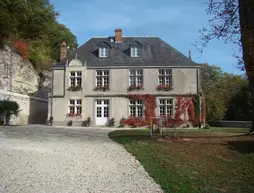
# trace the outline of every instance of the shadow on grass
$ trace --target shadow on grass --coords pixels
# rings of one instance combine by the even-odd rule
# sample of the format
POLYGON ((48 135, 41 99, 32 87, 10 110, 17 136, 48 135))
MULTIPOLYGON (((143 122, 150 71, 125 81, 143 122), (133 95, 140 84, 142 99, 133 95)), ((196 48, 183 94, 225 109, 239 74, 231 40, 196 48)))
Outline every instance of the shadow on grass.
POLYGON ((109 134, 109 137, 113 140, 119 143, 124 144, 132 143, 136 141, 143 140, 148 140, 150 139, 149 136, 132 135, 124 136, 118 135, 120 136, 118 136, 109 134))
POLYGON ((148 140, 150 139, 149 134, 149 132, 144 130, 138 130, 134 131, 128 130, 130 131, 123 130, 119 130, 121 131, 113 131, 108 134, 109 137, 113 140, 119 143, 123 144, 127 144, 132 143, 139 140, 148 140))
MULTIPOLYGON (((117 130, 119 131, 114 131, 109 133, 109 137, 113 140, 119 143, 123 144, 132 143, 139 140, 153 140, 159 138, 161 138, 159 134, 160 133, 154 133, 152 138, 150 138, 148 130, 133 130, 135 131, 129 130, 117 130)), ((246 134, 236 134, 226 135, 213 133, 201 133, 183 132, 179 132, 177 135, 178 138, 182 138, 199 139, 225 139, 236 138, 240 137, 247 136, 246 134)), ((173 138, 174 138, 172 135, 173 132, 168 132, 170 133, 164 134, 162 138, 166 137, 173 138)))
POLYGON ((229 135, 227 136, 223 135, 225 136, 221 135, 223 136, 217 135, 210 135, 212 134, 206 135, 202 135, 196 134, 190 135, 189 133, 187 134, 181 134, 183 135, 179 134, 178 137, 181 138, 209 138, 207 139, 212 138, 216 138, 220 139, 229 138, 235 137, 233 138, 239 137, 248 136, 247 134, 243 134, 229 135))
POLYGON ((227 144, 228 148, 232 150, 236 151, 242 154, 249 154, 254 153, 254 140, 250 141, 251 140, 244 140, 240 141, 228 141, 227 144))

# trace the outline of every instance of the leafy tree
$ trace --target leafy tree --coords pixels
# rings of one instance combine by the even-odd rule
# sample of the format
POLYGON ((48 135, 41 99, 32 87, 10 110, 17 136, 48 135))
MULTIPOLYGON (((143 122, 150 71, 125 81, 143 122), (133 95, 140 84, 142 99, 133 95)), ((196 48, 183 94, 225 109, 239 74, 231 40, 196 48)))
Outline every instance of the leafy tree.
POLYGON ((227 109, 232 105, 231 103, 232 97, 233 97, 239 92, 243 86, 246 86, 248 82, 245 80, 244 80, 242 76, 238 75, 236 75, 228 73, 223 73, 223 74, 219 81, 219 85, 218 90, 217 92, 221 92, 221 93, 223 96, 223 98, 225 105, 227 109))
POLYGON ((60 58, 60 50, 59 52, 60 44, 64 41, 65 41, 69 47, 68 51, 69 51, 78 47, 76 36, 74 36, 66 26, 62 24, 56 23, 51 26, 51 27, 49 35, 48 35, 51 48, 52 48, 51 57, 52 58, 54 58, 57 62, 60 58))
POLYGON ((252 107, 250 89, 249 91, 248 85, 244 85, 246 86, 242 86, 239 91, 238 91, 234 97, 233 96, 230 102, 230 105, 227 110, 226 115, 227 119, 230 120, 234 120, 247 121, 251 120, 252 112, 252 107))
POLYGON ((58 23, 56 19, 59 14, 55 11, 53 7, 48 0, 2 0, 0 3, 0 33, 1 37, 0 44, 3 44, 4 39, 6 43, 11 45, 17 41, 21 40, 25 42, 29 45, 29 59, 33 64, 37 70, 48 68, 52 63, 59 61, 60 44, 64 40, 70 48, 77 48, 77 41, 76 36, 73 35, 68 28, 63 25, 58 23))
POLYGON ((0 100, 0 115, 4 116, 6 119, 6 123, 4 124, 8 125, 9 123, 10 117, 11 115, 15 115, 17 116, 19 112, 19 106, 17 102, 13 101, 6 100, 2 100, 1 102, 0 100))
POLYGON ((209 90, 218 86, 218 80, 222 77, 223 71, 220 67, 210 65, 206 64, 202 64, 201 71, 201 77, 202 89, 205 91, 209 90))
MULTIPOLYGON (((239 62, 240 68, 245 71, 248 78, 249 83, 249 87, 251 91, 252 104, 252 108, 254 108, 254 51, 253 53, 254 47, 254 0, 208 0, 208 6, 207 13, 213 17, 209 21, 210 24, 208 28, 204 28, 200 31, 201 33, 201 52, 210 40, 216 38, 220 39, 221 37, 226 42, 230 41, 239 45, 239 48, 242 54, 242 57, 236 56, 239 62)), ((253 113, 252 118, 252 126, 250 130, 251 134, 254 130, 254 111, 252 110, 253 113)))
POLYGON ((242 91, 242 87, 247 86, 247 81, 242 76, 238 75, 231 74, 223 72, 221 68, 216 66, 211 66, 207 64, 203 64, 201 68, 201 79, 202 79, 201 83, 202 89, 205 95, 206 105, 206 114, 207 120, 215 120, 222 119, 233 120, 237 120, 237 117, 227 116, 228 109, 232 106, 233 99, 235 95, 242 91))
POLYGON ((223 118, 226 111, 225 102, 224 104, 223 96, 221 92, 218 92, 219 82, 223 74, 223 72, 221 68, 216 66, 211 66, 207 64, 203 64, 201 68, 201 83, 202 89, 205 95, 206 105, 206 118, 209 122, 209 120, 214 120, 221 119, 223 118))

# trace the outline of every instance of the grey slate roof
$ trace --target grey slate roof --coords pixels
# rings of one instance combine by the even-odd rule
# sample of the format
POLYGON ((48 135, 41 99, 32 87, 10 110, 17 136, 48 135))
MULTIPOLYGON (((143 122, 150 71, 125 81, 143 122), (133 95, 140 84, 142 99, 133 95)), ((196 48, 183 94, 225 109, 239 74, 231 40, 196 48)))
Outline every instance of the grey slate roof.
POLYGON ((172 47, 158 37, 123 37, 121 43, 115 43, 110 41, 113 37, 103 38, 93 38, 78 48, 68 56, 53 67, 60 67, 65 65, 67 58, 69 62, 73 59, 75 59, 77 53, 77 59, 87 62, 87 67, 102 67, 133 66, 133 67, 144 66, 201 66, 194 62, 172 47), (98 58, 98 45, 103 44, 109 45, 110 49, 110 53, 108 58, 98 58), (142 47, 141 56, 137 58, 130 57, 130 45, 136 44, 140 43, 142 47))

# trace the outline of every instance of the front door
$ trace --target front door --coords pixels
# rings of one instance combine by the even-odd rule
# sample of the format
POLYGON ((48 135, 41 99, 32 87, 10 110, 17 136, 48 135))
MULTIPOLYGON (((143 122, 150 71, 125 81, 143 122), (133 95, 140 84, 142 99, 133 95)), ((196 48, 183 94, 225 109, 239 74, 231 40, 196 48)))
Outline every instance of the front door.
POLYGON ((109 100, 105 100, 104 99, 100 100, 96 100, 96 125, 106 125, 108 121, 109 113, 109 100))

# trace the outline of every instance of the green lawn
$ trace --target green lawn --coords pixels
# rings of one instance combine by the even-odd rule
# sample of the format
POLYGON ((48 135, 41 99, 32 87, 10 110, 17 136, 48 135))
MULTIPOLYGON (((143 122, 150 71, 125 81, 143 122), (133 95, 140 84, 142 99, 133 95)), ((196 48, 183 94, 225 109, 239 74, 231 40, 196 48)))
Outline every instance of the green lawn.
POLYGON ((163 138, 157 137, 149 138, 149 130, 134 130, 114 131, 109 134, 110 138, 121 144, 140 161, 146 170, 166 192, 185 192, 189 193, 194 192, 228 192, 232 193, 237 192, 245 192, 243 193, 253 192, 254 188, 254 136, 243 136, 249 129, 232 129, 212 128, 209 130, 201 130, 181 131, 177 140, 173 140, 170 138, 163 138), (183 138, 189 139, 186 142, 183 138))

